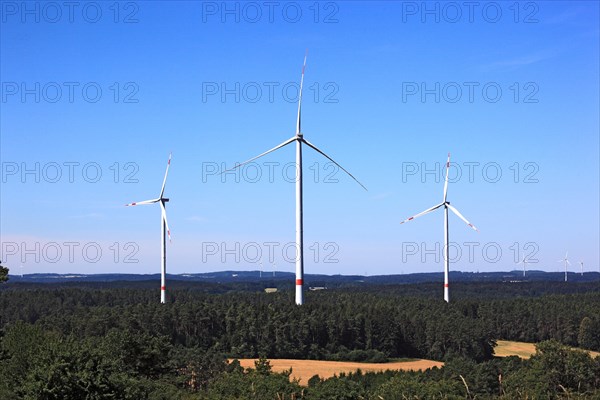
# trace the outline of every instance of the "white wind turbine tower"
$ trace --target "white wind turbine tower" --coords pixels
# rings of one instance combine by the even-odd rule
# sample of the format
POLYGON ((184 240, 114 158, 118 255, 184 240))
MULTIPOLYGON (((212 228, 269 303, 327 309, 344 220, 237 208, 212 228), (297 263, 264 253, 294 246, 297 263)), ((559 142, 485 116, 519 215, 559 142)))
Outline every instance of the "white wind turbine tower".
POLYGON ((524 256, 521 262, 518 263, 518 265, 523 264, 523 277, 527 276, 526 275, 526 264, 528 263, 525 256, 524 256))
POLYGON ((566 258, 556 261, 560 263, 564 262, 565 270, 565 275, 564 279, 566 283, 568 280, 567 268, 570 263, 568 259, 568 252, 566 252, 565 257, 566 258))
POLYGON ((581 267, 581 274, 583 277, 583 268, 584 262, 581 260, 579 263, 581 267))
POLYGON ((443 197, 443 202, 405 220, 400 223, 402 224, 421 216, 429 213, 441 207, 444 207, 444 238, 445 242, 444 251, 444 259, 445 263, 444 274, 444 299, 447 303, 450 301, 449 290, 449 258, 448 251, 449 253, 448 212, 449 209, 461 219, 469 226, 476 231, 478 231, 476 227, 469 222, 460 212, 447 201, 448 178, 448 174, 450 162, 450 154, 449 152, 446 167, 446 173, 443 197))
POLYGON ((133 206, 159 203, 161 208, 161 303, 166 303, 166 239, 165 230, 170 242, 171 238, 170 231, 168 225, 165 204, 170 200, 164 197, 164 192, 168 173, 171 161, 171 154, 170 154, 162 186, 159 197, 155 199, 126 204, 126 206, 133 206))
POLYGON ((332 162, 345 172, 367 191, 366 187, 344 168, 330 157, 314 145, 304 139, 301 127, 301 112, 302 92, 304 75, 306 64, 306 56, 305 54, 300 83, 298 107, 296 130, 296 134, 292 137, 275 147, 232 168, 221 173, 224 173, 249 163, 263 156, 281 148, 291 143, 296 142, 296 162, 297 168, 296 191, 296 247, 298 253, 296 259, 296 293, 295 300, 297 305, 303 305, 303 277, 304 273, 303 240, 303 182, 302 151, 302 143, 321 154, 332 162))

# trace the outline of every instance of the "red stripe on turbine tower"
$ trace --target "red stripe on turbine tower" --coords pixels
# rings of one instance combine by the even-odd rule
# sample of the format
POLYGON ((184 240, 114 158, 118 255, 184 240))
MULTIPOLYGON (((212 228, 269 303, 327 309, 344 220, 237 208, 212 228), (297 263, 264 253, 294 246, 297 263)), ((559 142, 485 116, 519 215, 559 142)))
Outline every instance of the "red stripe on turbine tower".
POLYGON ((166 287, 165 286, 161 286, 161 290, 164 290, 162 291, 166 290, 166 287))
POLYGON ((448 288, 449 286, 449 284, 444 284, 444 287, 448 288))
POLYGON ((303 285, 303 279, 296 279, 296 285, 303 285))

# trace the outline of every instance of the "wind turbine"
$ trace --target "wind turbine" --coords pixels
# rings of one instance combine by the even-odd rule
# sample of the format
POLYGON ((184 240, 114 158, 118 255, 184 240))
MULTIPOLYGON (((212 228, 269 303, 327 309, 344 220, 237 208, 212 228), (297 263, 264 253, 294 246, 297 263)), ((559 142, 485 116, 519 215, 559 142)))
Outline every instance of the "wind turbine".
POLYGON ((429 213, 441 207, 444 207, 444 241, 445 239, 444 254, 445 265, 444 274, 444 299, 446 302, 450 302, 449 289, 449 258, 448 254, 449 250, 448 215, 448 210, 450 210, 454 213, 470 227, 476 231, 478 231, 476 227, 472 224, 454 207, 447 200, 448 178, 448 174, 450 162, 450 154, 449 152, 446 167, 446 173, 443 196, 443 202, 405 220, 400 223, 402 224, 429 213))
POLYGON ((568 260, 568 252, 566 252, 565 257, 566 258, 556 261, 560 263, 563 262, 564 262, 565 270, 565 277, 564 279, 566 283, 568 279, 567 271, 567 268, 570 263, 568 260))
POLYGON ((524 256, 521 262, 517 263, 519 264, 523 264, 523 277, 527 276, 526 275, 526 264, 528 263, 525 256, 524 256))
POLYGON ((581 260, 579 263, 581 267, 581 274, 583 277, 583 268, 584 262, 581 260))
POLYGON ((306 64, 306 54, 302 70, 300 85, 297 117, 296 132, 294 136, 273 148, 229 169, 222 172, 224 173, 240 167, 281 148, 291 143, 296 142, 296 164, 298 169, 296 183, 296 246, 298 254, 295 261, 296 265, 296 293, 295 300, 297 305, 303 305, 303 277, 304 273, 303 240, 303 183, 302 150, 302 143, 319 153, 332 162, 347 174, 366 190, 366 187, 361 183, 348 171, 326 154, 314 145, 304 139, 301 127, 301 110, 302 94, 304 75, 306 64))
POLYGON ((166 301, 166 239, 165 230, 169 238, 169 241, 171 241, 170 231, 168 225, 165 206, 169 199, 164 197, 164 192, 168 173, 171 161, 171 155, 170 153, 162 186, 159 197, 155 199, 125 204, 128 206, 146 205, 148 204, 159 203, 161 208, 161 302, 163 305, 166 301))

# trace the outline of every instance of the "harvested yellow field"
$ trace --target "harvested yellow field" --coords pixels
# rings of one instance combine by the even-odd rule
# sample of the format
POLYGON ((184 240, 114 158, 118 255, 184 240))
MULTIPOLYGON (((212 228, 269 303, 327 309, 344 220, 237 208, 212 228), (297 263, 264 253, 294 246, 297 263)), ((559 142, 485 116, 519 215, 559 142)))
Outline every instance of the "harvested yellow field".
MULTIPOLYGON (((302 385, 306 385, 309 379, 314 375, 318 375, 322 378, 328 378, 341 373, 355 372, 359 369, 364 372, 376 372, 388 370, 425 370, 434 367, 439 367, 444 366, 442 362, 421 359, 408 361, 402 361, 383 363, 368 363, 329 361, 311 360, 281 359, 269 359, 270 364, 274 372, 283 372, 292 368, 291 378, 295 379, 299 379, 302 385)), ((239 359, 241 366, 245 368, 254 368, 256 359, 239 359)))
POLYGON ((528 359, 531 355, 535 354, 535 344, 531 343, 497 340, 497 345, 495 349, 495 355, 499 357, 516 356, 524 359, 528 359))
MULTIPOLYGON (((535 352, 535 344, 531 343, 511 341, 497 340, 497 346, 495 349, 495 355, 499 357, 516 356, 526 359, 530 358, 535 352)), ((600 356, 599 352, 583 350, 588 352, 593 357, 600 356)))

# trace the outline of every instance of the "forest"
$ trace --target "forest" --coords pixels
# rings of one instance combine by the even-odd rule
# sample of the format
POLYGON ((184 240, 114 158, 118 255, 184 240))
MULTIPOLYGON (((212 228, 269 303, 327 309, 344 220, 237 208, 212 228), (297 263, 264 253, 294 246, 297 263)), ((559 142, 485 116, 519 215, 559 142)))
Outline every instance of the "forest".
POLYGON ((571 347, 600 351, 600 287, 598 283, 524 282, 455 283, 453 303, 443 302, 439 284, 371 285, 359 288, 344 287, 308 293, 305 306, 295 306, 290 289, 268 294, 257 284, 213 284, 185 282, 173 283, 168 304, 159 304, 153 282, 35 284, 0 284, 0 399, 368 399, 443 399, 600 398, 600 359, 571 347), (327 380, 314 375, 305 387, 288 377, 290 373, 272 373, 268 359, 283 358, 377 362, 401 358, 424 358, 446 362, 444 367, 421 372, 345 373, 327 380), (494 345, 500 339, 538 343, 536 355, 527 360, 494 357, 494 345), (227 359, 260 358, 255 369, 245 370, 227 359))

